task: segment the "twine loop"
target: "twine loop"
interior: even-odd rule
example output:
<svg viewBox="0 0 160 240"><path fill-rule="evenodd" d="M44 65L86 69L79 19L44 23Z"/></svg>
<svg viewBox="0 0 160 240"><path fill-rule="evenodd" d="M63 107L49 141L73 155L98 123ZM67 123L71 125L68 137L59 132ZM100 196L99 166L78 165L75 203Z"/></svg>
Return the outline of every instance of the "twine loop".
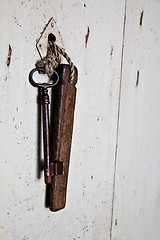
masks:
<svg viewBox="0 0 160 240"><path fill-rule="evenodd" d="M70 58L63 48L61 48L52 41L49 41L48 44L47 55L36 63L36 67L40 68L44 68L46 73L47 74L49 78L51 78L54 72L54 69L58 67L60 65L61 61L61 55L66 59L70 67L69 83L71 83L73 82L74 74L74 65Z"/></svg>

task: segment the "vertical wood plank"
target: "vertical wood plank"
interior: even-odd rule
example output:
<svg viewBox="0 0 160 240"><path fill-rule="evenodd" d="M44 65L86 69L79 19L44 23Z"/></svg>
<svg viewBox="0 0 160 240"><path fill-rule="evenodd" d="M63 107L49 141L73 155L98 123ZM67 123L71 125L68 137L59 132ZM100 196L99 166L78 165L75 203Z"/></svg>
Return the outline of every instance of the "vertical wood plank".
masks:
<svg viewBox="0 0 160 240"><path fill-rule="evenodd" d="M160 47L159 43L160 31L160 23L159 19L160 5L160 1L132 1L128 0L127 5L126 26L124 48L123 69L120 102L120 114L118 140L118 150L116 164L116 176L115 185L114 208L112 240L136 240L134 239L146 240L152 239L157 240L160 238L160 210L159 206L160 202L160 163L159 159L160 153L160 123L159 125L160 111L159 105L160 99Z"/></svg>

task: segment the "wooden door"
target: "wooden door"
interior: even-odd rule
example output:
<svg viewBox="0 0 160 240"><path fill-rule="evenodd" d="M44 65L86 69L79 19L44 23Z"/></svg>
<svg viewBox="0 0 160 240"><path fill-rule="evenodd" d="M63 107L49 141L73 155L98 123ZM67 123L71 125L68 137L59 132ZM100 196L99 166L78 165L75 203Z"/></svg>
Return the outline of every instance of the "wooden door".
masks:
<svg viewBox="0 0 160 240"><path fill-rule="evenodd" d="M159 105L160 96L159 91L159 43L160 25L159 18L160 2L156 0L142 0L138 1L126 0L113 1L105 0L96 1L90 0L82 1L46 0L26 0L22 1L0 0L0 30L1 34L0 55L1 66L0 71L0 165L1 169L0 180L0 239L16 239L25 240L29 239L90 240L147 240L151 239L158 240L160 236L159 227L160 220L159 207L159 188L160 184L159 175L159 141L160 131L159 118L160 114ZM65 209L54 213L49 211L45 206L45 187L43 179L43 172L38 176L37 153L37 91L29 84L28 74L40 57L36 47L36 42L44 32L41 42L40 52L45 55L48 33L53 32L57 39L57 43L64 48L78 69L79 74L77 88L77 96L68 185L67 202ZM54 26L47 25L50 19L54 19Z"/></svg>

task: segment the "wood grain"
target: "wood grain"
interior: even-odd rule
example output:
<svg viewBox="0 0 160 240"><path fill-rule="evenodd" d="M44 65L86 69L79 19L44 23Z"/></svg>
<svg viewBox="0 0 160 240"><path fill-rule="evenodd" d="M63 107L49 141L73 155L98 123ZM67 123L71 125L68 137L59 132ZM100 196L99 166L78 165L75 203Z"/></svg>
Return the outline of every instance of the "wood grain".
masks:
<svg viewBox="0 0 160 240"><path fill-rule="evenodd" d="M51 154L52 162L56 163L57 162L63 162L64 168L64 175L55 175L52 177L52 181L50 185L50 196L49 207L51 211L56 211L64 208L66 201L67 182L68 176L69 163L71 147L72 136L73 124L74 114L76 95L76 89L75 85L77 82L77 75L78 71L75 67L75 72L74 79L72 84L69 83L69 79L70 69L69 65L61 64L57 70L60 79L59 82L54 89L53 106L53 110L52 108L53 113L54 123L52 129L52 136L53 142L51 150Z"/></svg>

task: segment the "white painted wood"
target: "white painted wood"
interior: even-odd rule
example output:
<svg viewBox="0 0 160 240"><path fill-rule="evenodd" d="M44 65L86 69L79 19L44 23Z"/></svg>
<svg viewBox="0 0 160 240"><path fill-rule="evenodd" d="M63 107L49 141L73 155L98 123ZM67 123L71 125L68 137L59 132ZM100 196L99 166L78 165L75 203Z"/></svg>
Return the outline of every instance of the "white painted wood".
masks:
<svg viewBox="0 0 160 240"><path fill-rule="evenodd" d="M118 141L118 151L116 165L116 176L115 187L114 210L112 240L148 240L152 239L156 240L160 239L160 157L160 109L159 105L160 101L160 46L159 42L160 34L160 23L159 19L160 7L160 1L155 0L141 1L137 1L127 0L127 6L126 25L124 46L123 67L120 106L120 115ZM140 18L142 10L144 11L142 24L140 27ZM136 87L137 77L137 71L139 71L139 83Z"/></svg>
<svg viewBox="0 0 160 240"><path fill-rule="evenodd" d="M117 114L121 61L121 53L123 30L124 0L76 1L57 1L45 0L32 1L26 0L22 1L0 0L0 30L1 34L0 55L1 66L0 75L0 153L1 158L0 165L1 169L0 180L0 239L24 239L48 240L53 239L68 240L75 239L100 240L109 239L110 233L114 167L114 159L116 139ZM67 201L67 207L60 212L52 213L44 207L45 189L42 176L39 180L36 175L37 167L37 115L36 90L28 82L28 74L39 58L35 44L47 22L53 16L65 44L66 50L79 70L79 79L72 149ZM9 43L12 49L11 63L8 68L6 64ZM89 26L90 34L88 39L87 48L85 48L85 36Z"/></svg>

